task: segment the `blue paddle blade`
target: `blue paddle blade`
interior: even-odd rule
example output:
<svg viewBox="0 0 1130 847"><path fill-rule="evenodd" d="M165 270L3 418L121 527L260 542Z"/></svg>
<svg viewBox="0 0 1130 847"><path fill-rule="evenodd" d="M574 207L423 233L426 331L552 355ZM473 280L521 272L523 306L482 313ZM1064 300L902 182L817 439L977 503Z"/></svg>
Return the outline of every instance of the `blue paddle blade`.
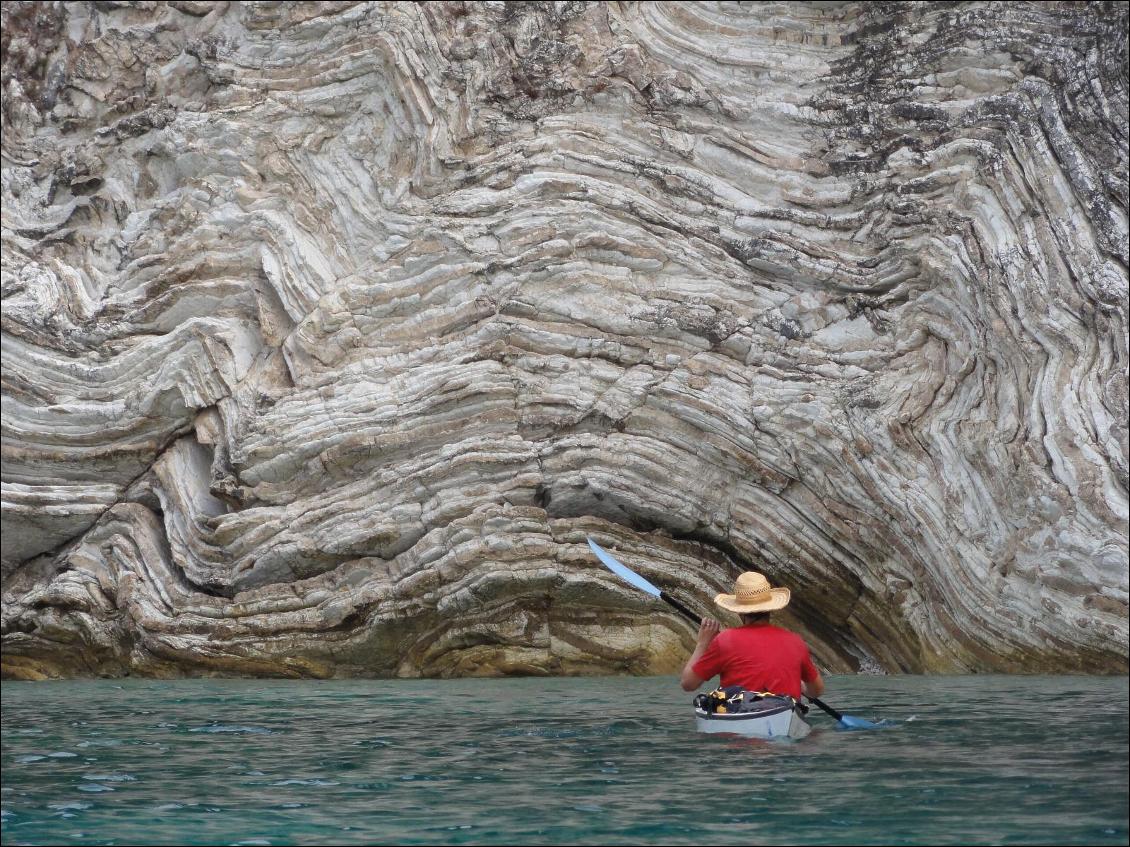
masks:
<svg viewBox="0 0 1130 847"><path fill-rule="evenodd" d="M660 589L626 567L595 543L591 538L587 538L589 546L601 562L612 571L630 584L654 596L659 597L661 593Z"/></svg>
<svg viewBox="0 0 1130 847"><path fill-rule="evenodd" d="M844 729L858 730L877 729L886 728L895 724L884 720L877 723L860 718L848 715L842 715L840 722L840 727Z"/></svg>

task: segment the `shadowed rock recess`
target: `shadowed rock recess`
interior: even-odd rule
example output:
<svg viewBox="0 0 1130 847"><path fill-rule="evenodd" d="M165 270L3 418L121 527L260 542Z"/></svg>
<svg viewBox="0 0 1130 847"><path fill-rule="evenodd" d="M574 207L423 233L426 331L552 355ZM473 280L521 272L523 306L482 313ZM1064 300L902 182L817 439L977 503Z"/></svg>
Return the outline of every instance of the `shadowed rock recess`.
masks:
<svg viewBox="0 0 1130 847"><path fill-rule="evenodd" d="M79 675L425 676L673 672L694 642L688 624L601 568L584 544L587 534L701 613L741 570L757 569L795 593L784 622L810 638L818 663L830 671L1126 671L1128 666L1127 9L1121 3L140 3L3 4L3 674L26 678Z"/></svg>

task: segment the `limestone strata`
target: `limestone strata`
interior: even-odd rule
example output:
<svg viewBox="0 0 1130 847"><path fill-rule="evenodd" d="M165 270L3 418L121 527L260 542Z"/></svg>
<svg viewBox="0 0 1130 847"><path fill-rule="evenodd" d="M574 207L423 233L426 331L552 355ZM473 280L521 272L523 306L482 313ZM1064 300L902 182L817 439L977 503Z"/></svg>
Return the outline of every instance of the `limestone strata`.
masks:
<svg viewBox="0 0 1130 847"><path fill-rule="evenodd" d="M3 4L3 673L30 677L75 674L427 675L673 671L691 644L688 625L605 573L583 544L590 534L699 611L743 569L760 569L795 593L787 622L805 633L828 670L1127 671L1127 15L1121 4L176 3Z"/></svg>

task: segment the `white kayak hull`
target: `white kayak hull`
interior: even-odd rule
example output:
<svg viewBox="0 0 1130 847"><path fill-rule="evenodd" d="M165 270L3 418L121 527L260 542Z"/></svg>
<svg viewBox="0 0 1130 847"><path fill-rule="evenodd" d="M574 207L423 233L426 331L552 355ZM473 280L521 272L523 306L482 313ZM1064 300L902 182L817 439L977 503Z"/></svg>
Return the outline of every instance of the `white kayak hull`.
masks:
<svg viewBox="0 0 1130 847"><path fill-rule="evenodd" d="M786 708L771 714L747 713L721 714L709 714L699 708L695 710L698 731L706 733L728 733L746 737L767 739L776 738L802 739L811 732L811 728L796 711L790 708Z"/></svg>

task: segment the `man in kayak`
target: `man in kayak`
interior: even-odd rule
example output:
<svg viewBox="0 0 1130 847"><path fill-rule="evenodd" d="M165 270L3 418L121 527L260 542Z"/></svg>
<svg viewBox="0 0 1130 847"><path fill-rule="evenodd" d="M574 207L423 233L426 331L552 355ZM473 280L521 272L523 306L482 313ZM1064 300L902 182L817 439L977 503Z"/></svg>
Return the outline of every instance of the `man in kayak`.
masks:
<svg viewBox="0 0 1130 847"><path fill-rule="evenodd" d="M733 594L718 594L715 599L715 605L740 615L743 626L722 631L717 621L706 617L701 622L697 645L682 671L681 684L685 691L693 691L716 675L721 674L720 687L739 686L748 691L786 694L799 701L801 696L820 697L824 691L824 682L812 662L807 644L797 634L770 624L770 613L785 607L791 601L788 588L773 588L761 573L745 572L737 578Z"/></svg>

